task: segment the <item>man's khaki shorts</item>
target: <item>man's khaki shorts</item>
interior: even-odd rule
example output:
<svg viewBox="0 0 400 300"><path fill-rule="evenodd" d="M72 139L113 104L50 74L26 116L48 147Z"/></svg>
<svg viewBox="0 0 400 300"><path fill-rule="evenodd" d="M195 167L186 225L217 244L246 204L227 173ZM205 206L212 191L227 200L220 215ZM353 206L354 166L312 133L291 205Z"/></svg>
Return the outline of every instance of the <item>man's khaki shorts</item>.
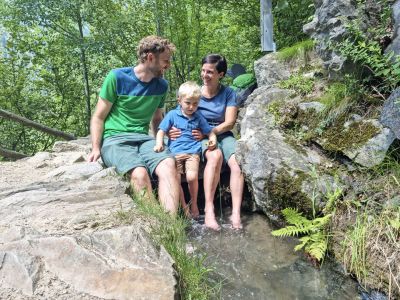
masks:
<svg viewBox="0 0 400 300"><path fill-rule="evenodd" d="M176 156L175 154L176 165L177 169L180 174L184 174L188 171L192 171L193 172L198 173L199 169L200 155L196 154L177 154Z"/></svg>

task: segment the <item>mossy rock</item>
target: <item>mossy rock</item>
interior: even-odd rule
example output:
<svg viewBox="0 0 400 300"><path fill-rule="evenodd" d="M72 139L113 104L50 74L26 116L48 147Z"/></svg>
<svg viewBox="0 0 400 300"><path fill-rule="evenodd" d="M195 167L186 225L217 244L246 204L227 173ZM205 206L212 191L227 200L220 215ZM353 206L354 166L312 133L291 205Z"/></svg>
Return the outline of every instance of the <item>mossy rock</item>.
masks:
<svg viewBox="0 0 400 300"><path fill-rule="evenodd" d="M348 126L345 126L345 118L341 117L330 127L324 132L321 141L321 145L325 150L333 152L343 152L347 150L355 149L365 144L369 140L380 132L379 128L377 128L373 123L362 121L364 120L351 122Z"/></svg>
<svg viewBox="0 0 400 300"><path fill-rule="evenodd" d="M268 194L270 199L272 200L271 203L274 203L274 207L271 208L272 213L276 215L280 215L282 209L289 207L296 208L307 216L312 216L312 202L310 198L302 191L302 186L303 182L307 179L308 175L304 172L298 171L293 175L291 175L286 171L282 169L268 182Z"/></svg>

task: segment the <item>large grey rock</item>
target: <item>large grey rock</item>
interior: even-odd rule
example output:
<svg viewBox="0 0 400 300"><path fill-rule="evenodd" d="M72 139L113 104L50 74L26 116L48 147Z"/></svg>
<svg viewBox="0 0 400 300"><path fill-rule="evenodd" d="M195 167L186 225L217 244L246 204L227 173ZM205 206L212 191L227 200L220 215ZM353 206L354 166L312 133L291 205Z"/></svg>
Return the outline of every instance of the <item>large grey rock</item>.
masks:
<svg viewBox="0 0 400 300"><path fill-rule="evenodd" d="M130 226L96 232L91 234L71 236L59 236L32 238L0 246L0 255L2 255L2 268L0 268L0 280L2 288L19 289L26 295L34 296L38 287L46 283L42 278L41 274L45 272L51 273L57 281L64 282L74 288L77 298L83 293L105 299L173 299L175 293L174 289L175 281L172 266L172 260L162 247L159 251L148 247L152 244L139 227ZM57 288L53 289L49 286L45 297L54 299L59 292ZM12 281L10 274L14 276ZM144 253L143 249L148 249Z"/></svg>
<svg viewBox="0 0 400 300"><path fill-rule="evenodd" d="M77 152L84 152L89 153L91 148L90 143L90 138L88 137L84 137L82 138L77 138L79 139L66 142L68 141L59 141L55 142L53 148L53 152L72 152L70 151Z"/></svg>
<svg viewBox="0 0 400 300"><path fill-rule="evenodd" d="M323 195L326 191L327 187L317 182L317 177L313 176L314 165L323 164L324 160L317 152L300 146L296 147L288 143L284 135L276 126L274 116L268 110L269 104L276 101L283 102L292 102L291 91L274 88L262 87L255 90L248 100L245 109L240 112L241 123L240 138L237 145L236 156L242 168L249 186L251 188L256 205L268 216L273 220L277 220L281 209L288 207L296 207L307 213L311 213L313 200L317 210L323 199Z"/></svg>
<svg viewBox="0 0 400 300"><path fill-rule="evenodd" d="M396 57L400 55L400 0L398 0L393 4L392 9L392 17L394 21L394 25L393 32L392 41L389 45L385 50L385 53L389 54L389 53L393 52L395 56L393 57Z"/></svg>
<svg viewBox="0 0 400 300"><path fill-rule="evenodd" d="M353 1L349 0L325 0L321 1L315 1L315 13L312 21L303 27L303 31L317 41L316 48L317 54L322 58L324 67L329 70L338 71L342 69L346 60L346 59L328 47L329 41L339 41L345 37L346 31L344 21L354 19L357 15L357 11Z"/></svg>
<svg viewBox="0 0 400 300"><path fill-rule="evenodd" d="M397 139L400 139L400 88L395 89L390 96L384 103L381 114L380 121L385 127L390 128L395 135Z"/></svg>
<svg viewBox="0 0 400 300"><path fill-rule="evenodd" d="M266 55L254 62L254 69L257 80L257 84L260 88L262 86L266 87L276 83L281 80L289 79L290 73L288 68L285 64L277 59L277 53L271 53Z"/></svg>
<svg viewBox="0 0 400 300"><path fill-rule="evenodd" d="M55 147L61 152L39 153L32 157L14 162L0 162L1 175L0 180L0 299L176 299L176 282L173 262L163 248L156 247L148 237L144 225L139 217L133 218L132 225L121 227L116 214L129 211L134 214L134 206L131 198L126 194L129 184L117 175L113 168L105 169L97 162L89 163L82 161L86 155L84 142L89 139L73 141L73 145L63 142Z"/></svg>

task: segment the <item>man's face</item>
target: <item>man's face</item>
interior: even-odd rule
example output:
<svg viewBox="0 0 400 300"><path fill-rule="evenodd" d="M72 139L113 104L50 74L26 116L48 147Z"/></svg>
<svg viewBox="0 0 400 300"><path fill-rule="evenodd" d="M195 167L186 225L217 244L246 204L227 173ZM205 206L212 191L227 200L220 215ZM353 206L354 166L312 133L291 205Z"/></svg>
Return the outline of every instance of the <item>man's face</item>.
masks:
<svg viewBox="0 0 400 300"><path fill-rule="evenodd" d="M152 73L153 73L155 77L163 77L164 74L167 69L170 68L171 64L171 53L169 50L165 50L164 52L157 54L150 53L149 56L150 64L149 68Z"/></svg>

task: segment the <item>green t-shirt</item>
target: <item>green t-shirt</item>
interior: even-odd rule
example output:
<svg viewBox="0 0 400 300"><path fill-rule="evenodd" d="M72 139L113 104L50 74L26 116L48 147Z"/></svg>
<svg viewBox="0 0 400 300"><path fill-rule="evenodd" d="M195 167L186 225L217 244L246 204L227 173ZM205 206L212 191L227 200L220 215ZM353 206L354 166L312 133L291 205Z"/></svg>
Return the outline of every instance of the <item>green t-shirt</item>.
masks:
<svg viewBox="0 0 400 300"><path fill-rule="evenodd" d="M113 103L111 110L105 121L104 128L103 139L107 137L123 133L139 133L148 134L150 122L156 109L163 107L168 88L168 82L162 78L154 78L149 82L142 82L136 76L132 67L111 70L104 81L100 93L100 97Z"/></svg>

